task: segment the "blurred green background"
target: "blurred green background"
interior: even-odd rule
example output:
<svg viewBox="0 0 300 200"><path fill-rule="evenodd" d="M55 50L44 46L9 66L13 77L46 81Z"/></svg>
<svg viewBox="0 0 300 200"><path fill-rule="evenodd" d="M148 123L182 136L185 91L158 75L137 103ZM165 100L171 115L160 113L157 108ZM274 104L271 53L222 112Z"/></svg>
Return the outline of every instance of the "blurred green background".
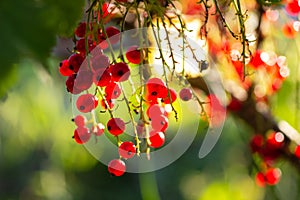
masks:
<svg viewBox="0 0 300 200"><path fill-rule="evenodd" d="M253 178L255 171L251 170L251 155L248 147L248 143L251 132L242 122L232 116L228 116L223 132L216 146L208 156L202 159L198 159L198 152L203 138L206 132L201 128L189 150L179 159L167 167L152 173L140 174L133 174L127 173L121 177L112 177L107 171L107 167L92 157L84 147L75 143L72 139L74 125L71 121L72 113L70 97L65 90L64 78L60 76L57 69L61 58L49 55L55 43L57 34L68 36L79 21L83 10L83 1L77 0L70 2L66 1L52 0L36 1L32 0L24 1L18 0L13 2L5 0L0 2L0 23L1 27L0 48L0 151L0 199L7 200L20 199L24 200L41 199L57 200L86 199L141 199L145 200L168 199L203 200L266 200L283 199L296 200L300 198L300 179L295 169L285 162L280 162L279 166L283 172L283 177L279 184L274 187L260 188L256 185ZM283 117L291 123L296 124L293 109L285 106L288 102L294 102L295 95L289 93L296 80L294 76L283 85L283 88L273 100L274 111L279 118ZM293 66L297 61L297 55L293 54L295 46L289 49L291 59L289 64ZM289 45L280 51L285 52Z"/></svg>

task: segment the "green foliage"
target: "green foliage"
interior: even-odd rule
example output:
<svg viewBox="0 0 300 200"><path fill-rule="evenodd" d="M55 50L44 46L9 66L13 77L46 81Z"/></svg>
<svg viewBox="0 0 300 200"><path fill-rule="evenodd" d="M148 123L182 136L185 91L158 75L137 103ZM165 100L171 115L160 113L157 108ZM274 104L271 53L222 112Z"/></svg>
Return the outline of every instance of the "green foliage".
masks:
<svg viewBox="0 0 300 200"><path fill-rule="evenodd" d="M14 1L5 0L0 2L0 17L1 33L0 42L1 46L0 51L0 58L1 62L0 71L0 98L4 94L7 88L13 84L12 78L15 74L15 65L22 57L32 57L43 63L49 55L55 43L56 34L67 36L71 34L83 12L84 1L80 0L69 1L49 0L41 0L37 1L33 0L24 1L20 0Z"/></svg>

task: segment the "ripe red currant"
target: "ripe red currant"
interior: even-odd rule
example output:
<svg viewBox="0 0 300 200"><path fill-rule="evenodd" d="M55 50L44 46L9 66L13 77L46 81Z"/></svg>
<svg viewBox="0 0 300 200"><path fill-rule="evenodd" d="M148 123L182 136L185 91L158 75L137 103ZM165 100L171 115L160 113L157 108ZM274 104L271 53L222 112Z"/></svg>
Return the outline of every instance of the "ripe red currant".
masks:
<svg viewBox="0 0 300 200"><path fill-rule="evenodd" d="M75 73L74 72L74 71L70 69L70 66L68 60L66 59L67 60L63 60L60 64L60 66L59 71L62 76L69 76Z"/></svg>
<svg viewBox="0 0 300 200"><path fill-rule="evenodd" d="M109 99L116 99L120 96L121 92L121 89L119 85L115 83L111 84L110 83L107 87L106 85L105 92L107 96L105 96Z"/></svg>
<svg viewBox="0 0 300 200"><path fill-rule="evenodd" d="M138 46L131 46L131 48L130 46L126 52L126 57L129 62L135 64L140 64L143 58L143 54L142 50L140 50Z"/></svg>
<svg viewBox="0 0 300 200"><path fill-rule="evenodd" d="M105 127L102 123L98 123L93 129L93 133L97 136L101 136L104 132Z"/></svg>
<svg viewBox="0 0 300 200"><path fill-rule="evenodd" d="M151 118L151 123L152 129L153 129L157 131L165 132L166 128L167 130L168 124L168 119L167 117L163 115L161 115Z"/></svg>
<svg viewBox="0 0 300 200"><path fill-rule="evenodd" d="M151 119L157 116L165 114L166 111L165 110L163 107L157 104L152 104L154 105L150 105L147 110L146 112L147 116Z"/></svg>
<svg viewBox="0 0 300 200"><path fill-rule="evenodd" d="M284 139L284 135L280 132L272 132L272 133L267 135L266 143L266 147L270 149L278 149L282 147L283 145Z"/></svg>
<svg viewBox="0 0 300 200"><path fill-rule="evenodd" d="M189 101L192 97L192 90L188 88L184 88L182 89L181 89L179 94L180 98L184 101Z"/></svg>
<svg viewBox="0 0 300 200"><path fill-rule="evenodd" d="M80 22L76 29L75 30L75 35L78 37L84 37L86 33L86 25L88 25L84 22Z"/></svg>
<svg viewBox="0 0 300 200"><path fill-rule="evenodd" d="M110 64L110 60L109 59L106 55L102 54L98 54L100 55L96 55L92 57L91 62L92 69L95 73L98 69L103 69L104 67L104 69L108 68Z"/></svg>
<svg viewBox="0 0 300 200"><path fill-rule="evenodd" d="M85 55L86 51L86 39L83 38L79 40L76 43L76 50L82 54L83 55ZM96 46L96 45L92 40L88 39L88 51L91 52Z"/></svg>
<svg viewBox="0 0 300 200"><path fill-rule="evenodd" d="M77 74L73 74L69 76L66 81L66 85L67 91L73 94L79 94L82 90L77 89L74 85L75 83L75 81Z"/></svg>
<svg viewBox="0 0 300 200"><path fill-rule="evenodd" d="M150 132L150 136L149 139L150 143L149 146L153 148L157 148L161 147L164 143L165 141L165 137L164 133L159 131L154 131L154 130Z"/></svg>
<svg viewBox="0 0 300 200"><path fill-rule="evenodd" d="M75 80L75 85L74 85L77 89L82 90L80 91L86 90L90 88L93 82L93 75L91 71L85 70L80 70L77 74L77 76Z"/></svg>
<svg viewBox="0 0 300 200"><path fill-rule="evenodd" d="M112 80L116 82L122 82L128 80L128 79L130 75L130 70L127 64L122 62L121 62L110 66L110 71L112 76Z"/></svg>
<svg viewBox="0 0 300 200"><path fill-rule="evenodd" d="M93 80L94 84L100 87L104 87L110 84L111 80L111 74L109 70L109 68L99 68L98 70L94 72L93 76Z"/></svg>
<svg viewBox="0 0 300 200"><path fill-rule="evenodd" d="M74 53L76 54L72 54L68 59L69 64L69 68L75 72L76 73L78 72L81 65L84 60L84 57L80 54Z"/></svg>
<svg viewBox="0 0 300 200"><path fill-rule="evenodd" d="M90 136L91 136L88 128L86 127L79 127L75 129L73 138L74 138L75 141L79 144L83 144L87 142L90 138Z"/></svg>
<svg viewBox="0 0 300 200"><path fill-rule="evenodd" d="M120 38L120 30L117 28L113 26L110 26L105 29L105 30L109 40L111 44L115 44L119 42Z"/></svg>
<svg viewBox="0 0 300 200"><path fill-rule="evenodd" d="M125 165L124 161L123 161L119 159L113 159L115 160L111 160L108 165L108 170L111 175L116 176L121 176L125 173L126 169L126 165Z"/></svg>
<svg viewBox="0 0 300 200"><path fill-rule="evenodd" d="M73 120L76 126L79 127L84 127L87 121L86 117L82 115L77 115Z"/></svg>
<svg viewBox="0 0 300 200"><path fill-rule="evenodd" d="M255 180L256 184L261 187L264 187L266 184L265 176L262 172L258 172L256 175Z"/></svg>
<svg viewBox="0 0 300 200"><path fill-rule="evenodd" d="M122 119L118 118L111 118L107 123L107 128L110 133L115 136L117 136L123 133L126 127L124 121Z"/></svg>
<svg viewBox="0 0 300 200"><path fill-rule="evenodd" d="M151 104L156 104L158 98L162 98L167 97L168 93L167 87L166 87L164 82L160 79L156 78L152 78L148 80L146 84L146 92L145 99Z"/></svg>
<svg viewBox="0 0 300 200"><path fill-rule="evenodd" d="M294 153L296 157L300 159L300 145L296 146Z"/></svg>
<svg viewBox="0 0 300 200"><path fill-rule="evenodd" d="M85 113L90 112L97 107L98 103L98 98L91 94L81 94L83 95L79 96L76 102L76 106L79 111Z"/></svg>
<svg viewBox="0 0 300 200"><path fill-rule="evenodd" d="M253 136L250 142L250 146L253 153L258 152L260 152L264 144L264 137L262 135L258 134L257 134Z"/></svg>
<svg viewBox="0 0 300 200"><path fill-rule="evenodd" d="M292 1L288 1L288 3L286 5L286 11L289 15L293 16L297 16L300 11L300 4L299 6L298 0L290 0Z"/></svg>
<svg viewBox="0 0 300 200"><path fill-rule="evenodd" d="M136 147L132 142L128 141L121 143L121 145L120 145L118 150L121 157L125 159L127 159L131 158L135 155L136 151Z"/></svg>
<svg viewBox="0 0 300 200"><path fill-rule="evenodd" d="M269 185L273 185L277 184L280 180L281 176L281 170L278 168L271 168L267 170L265 175L266 181Z"/></svg>

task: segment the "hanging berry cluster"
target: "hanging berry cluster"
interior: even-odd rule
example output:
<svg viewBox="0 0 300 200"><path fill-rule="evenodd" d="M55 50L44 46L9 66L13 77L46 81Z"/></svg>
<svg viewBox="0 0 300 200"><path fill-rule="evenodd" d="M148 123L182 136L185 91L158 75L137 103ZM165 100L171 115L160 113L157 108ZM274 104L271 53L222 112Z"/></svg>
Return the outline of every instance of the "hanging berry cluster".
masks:
<svg viewBox="0 0 300 200"><path fill-rule="evenodd" d="M142 39L127 48L125 53L123 48L125 40L122 36L127 12L136 7L139 2L128 3L125 1L117 1L114 3L109 3L101 1L93 1L88 11L87 21L79 23L74 32L74 46L73 53L69 58L62 61L59 70L61 75L67 77L66 82L66 87L68 92L74 95L75 106L77 115L73 119L76 126L73 136L74 140L79 144L84 144L91 141L94 136L96 142L105 132L115 138L115 142L118 147L119 158L115 158L108 163L108 171L115 176L122 176L126 170L126 160L142 153L147 153L150 160L149 152L153 149L161 148L165 144L166 132L168 128L170 115L178 121L178 115L174 105L177 101L178 93L181 100L185 102L197 97L199 104L201 102L190 87L185 87L178 91L170 86L169 78L166 72L167 65L165 62L163 68L165 72L162 77L157 77L151 73L151 67L148 65L150 61L150 51L143 47L148 39ZM113 16L116 10L123 16L120 28L113 26L107 24ZM129 125L134 127L132 140L124 140L122 136L126 131ZM128 120L121 117L119 113L119 107L126 107L129 116ZM183 73L174 75L174 70L169 70L171 75L181 81ZM143 19L151 20L149 9L148 12L144 11L144 15L149 14L149 18L145 17ZM105 113L109 115L108 120L100 116ZM139 18L139 11L135 10L138 18ZM159 6L152 2L154 7ZM140 26L142 21L138 20ZM159 5L164 10L165 8ZM145 21L144 24L149 23Z"/></svg>

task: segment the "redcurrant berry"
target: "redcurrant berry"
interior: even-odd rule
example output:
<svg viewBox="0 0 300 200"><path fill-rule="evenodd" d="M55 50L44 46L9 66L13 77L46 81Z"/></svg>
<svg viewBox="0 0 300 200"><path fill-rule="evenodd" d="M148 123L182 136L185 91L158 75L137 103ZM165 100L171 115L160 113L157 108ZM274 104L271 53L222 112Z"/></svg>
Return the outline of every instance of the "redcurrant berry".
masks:
<svg viewBox="0 0 300 200"><path fill-rule="evenodd" d="M75 141L79 144L83 144L87 142L90 138L90 136L91 136L88 128L84 127L79 127L75 129L73 138L74 138Z"/></svg>
<svg viewBox="0 0 300 200"><path fill-rule="evenodd" d="M87 121L86 117L82 115L78 115L73 119L76 126L79 127L84 127Z"/></svg>
<svg viewBox="0 0 300 200"><path fill-rule="evenodd" d="M92 57L91 61L92 65L91 65L94 72L95 72L99 69L103 69L103 68L105 69L109 67L110 63L110 62L109 58L105 55L101 54L97 55L96 55Z"/></svg>
<svg viewBox="0 0 300 200"><path fill-rule="evenodd" d="M78 37L84 37L86 33L86 23L84 22L80 22L76 29L75 30L75 35Z"/></svg>
<svg viewBox="0 0 300 200"><path fill-rule="evenodd" d="M167 96L168 92L167 87L166 87L164 82L161 80L157 78L152 78L148 80L146 84L146 93L145 98L150 104L154 104L157 103L157 99L159 98L163 98Z"/></svg>
<svg viewBox="0 0 300 200"><path fill-rule="evenodd" d="M151 118L151 125L154 130L158 131L165 132L166 128L167 130L168 124L168 119L167 117L163 115L161 115Z"/></svg>
<svg viewBox="0 0 300 200"><path fill-rule="evenodd" d="M265 175L266 181L269 185L273 185L277 184L280 180L281 176L281 170L278 168L271 168L267 170Z"/></svg>
<svg viewBox="0 0 300 200"><path fill-rule="evenodd" d="M295 156L300 159L300 145L296 146L296 147L294 151Z"/></svg>
<svg viewBox="0 0 300 200"><path fill-rule="evenodd" d="M70 69L70 66L68 60L63 60L60 64L60 66L59 71L62 76L69 76L75 73L74 72L74 71Z"/></svg>
<svg viewBox="0 0 300 200"><path fill-rule="evenodd" d="M184 101L189 101L192 97L192 90L188 88L184 88L182 89L181 89L179 94L180 98Z"/></svg>
<svg viewBox="0 0 300 200"><path fill-rule="evenodd" d="M126 57L129 62L135 64L140 64L143 58L143 54L142 50L140 50L138 46L131 46L131 48L130 46L126 52Z"/></svg>
<svg viewBox="0 0 300 200"><path fill-rule="evenodd" d="M111 81L111 74L109 70L109 68L99 68L98 70L94 72L93 76L93 80L94 84L100 87L104 87L109 85Z"/></svg>
<svg viewBox="0 0 300 200"><path fill-rule="evenodd" d="M287 13L292 16L297 16L300 11L300 6L298 2L298 0L290 0L292 1L288 1L287 5L286 3L286 8L285 8Z"/></svg>
<svg viewBox="0 0 300 200"><path fill-rule="evenodd" d="M150 132L150 136L149 139L150 143L149 146L153 148L157 148L161 147L164 143L165 141L165 137L164 133L159 131L154 131L154 130Z"/></svg>
<svg viewBox="0 0 300 200"><path fill-rule="evenodd" d="M79 111L85 113L90 112L97 107L98 103L98 98L91 94L83 94L80 96L79 97L76 102L76 106Z"/></svg>
<svg viewBox="0 0 300 200"><path fill-rule="evenodd" d="M254 135L251 140L250 142L250 146L253 153L258 152L260 152L264 144L264 137L262 135L258 134L256 135Z"/></svg>
<svg viewBox="0 0 300 200"><path fill-rule="evenodd" d="M256 175L255 180L256 184L261 187L264 187L266 184L265 176L262 172L258 172Z"/></svg>
<svg viewBox="0 0 300 200"><path fill-rule="evenodd" d="M87 70L80 70L77 74L77 76L75 80L75 85L74 85L77 89L82 90L80 91L86 90L90 88L93 82L93 73Z"/></svg>
<svg viewBox="0 0 300 200"><path fill-rule="evenodd" d="M72 54L68 59L69 64L69 68L75 72L76 73L78 72L80 67L84 60L84 57L80 54L74 53L76 54Z"/></svg>
<svg viewBox="0 0 300 200"><path fill-rule="evenodd" d="M121 62L110 66L110 71L112 76L112 80L116 82L121 82L125 81L129 78L130 74L130 70L127 64L122 62Z"/></svg>
<svg viewBox="0 0 300 200"><path fill-rule="evenodd" d="M119 42L120 38L120 32L118 28L117 30L117 28L113 26L110 26L105 29L105 30L109 40L111 44L115 44Z"/></svg>
<svg viewBox="0 0 300 200"><path fill-rule="evenodd" d="M150 105L147 110L146 112L147 116L151 119L157 116L165 114L166 111L165 110L163 107L157 104L152 104L154 105Z"/></svg>
<svg viewBox="0 0 300 200"><path fill-rule="evenodd" d="M123 161L119 159L113 159L115 160L111 160L108 165L108 170L111 175L116 176L121 176L125 173L126 169L126 165L125 165L124 161Z"/></svg>
<svg viewBox="0 0 300 200"><path fill-rule="evenodd" d="M131 158L135 155L136 151L136 147L132 142L128 141L121 143L120 147L119 145L119 150L118 150L121 157L125 159L127 159Z"/></svg>
<svg viewBox="0 0 300 200"><path fill-rule="evenodd" d="M76 50L82 54L83 55L87 54L86 53L86 39L83 38L83 39L78 40L76 43ZM94 42L92 40L88 39L88 51L91 52L96 46Z"/></svg>
<svg viewBox="0 0 300 200"><path fill-rule="evenodd" d="M120 96L121 92L121 89L119 85L115 83L111 84L110 83L107 87L106 85L105 92L107 96L105 96L109 99L116 99Z"/></svg>
<svg viewBox="0 0 300 200"><path fill-rule="evenodd" d="M78 94L82 91L78 89L74 86L75 82L75 81L77 74L73 74L69 76L66 81L66 85L67 91L73 94Z"/></svg>
<svg viewBox="0 0 300 200"><path fill-rule="evenodd" d="M271 134L267 135L266 143L266 147L270 149L280 149L283 145L284 139L284 135L280 132L272 132Z"/></svg>
<svg viewBox="0 0 300 200"><path fill-rule="evenodd" d="M118 118L111 118L107 123L107 128L110 133L115 136L117 136L123 133L126 127L124 121L122 119Z"/></svg>

